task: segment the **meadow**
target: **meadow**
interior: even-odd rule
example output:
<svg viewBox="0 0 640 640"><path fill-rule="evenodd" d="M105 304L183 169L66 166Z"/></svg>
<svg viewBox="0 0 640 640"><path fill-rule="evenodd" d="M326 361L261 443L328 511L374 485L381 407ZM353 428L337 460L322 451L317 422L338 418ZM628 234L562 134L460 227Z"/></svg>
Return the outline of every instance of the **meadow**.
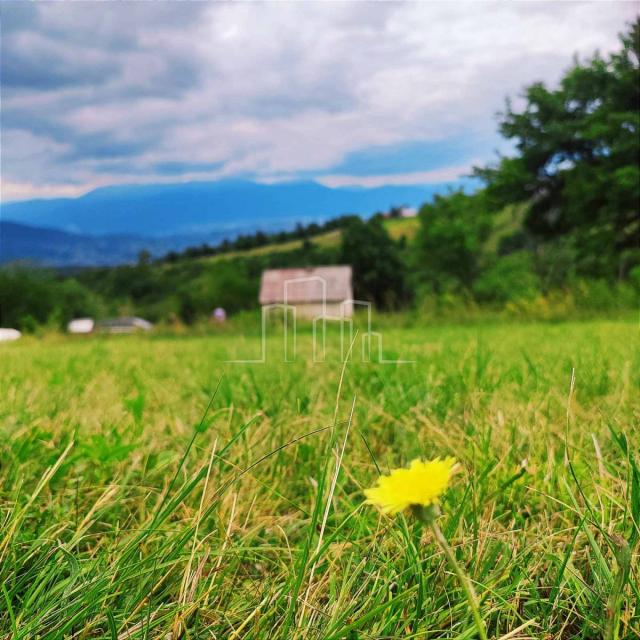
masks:
<svg viewBox="0 0 640 640"><path fill-rule="evenodd" d="M443 499L440 526L475 586L490 638L640 638L638 543L640 535L640 345L637 319L550 323L391 324L383 332L385 357L409 363L341 362L334 348L323 362L312 362L308 329L299 336L297 360L284 363L274 334L264 363L231 363L229 359L254 358L260 349L258 333L224 328L206 335L160 335L75 339L53 335L0 346L0 638L295 639L476 638L476 631L460 585L433 539L407 514L390 518L364 502L363 491L383 473L419 457L455 456L462 467Z"/></svg>

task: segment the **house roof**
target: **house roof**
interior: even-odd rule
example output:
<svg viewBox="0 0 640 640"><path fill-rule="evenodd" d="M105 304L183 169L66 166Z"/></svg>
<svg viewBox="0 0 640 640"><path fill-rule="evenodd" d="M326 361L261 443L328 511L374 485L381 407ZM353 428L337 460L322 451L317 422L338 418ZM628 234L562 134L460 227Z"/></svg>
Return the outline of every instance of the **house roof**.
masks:
<svg viewBox="0 0 640 640"><path fill-rule="evenodd" d="M303 268L265 270L262 275L259 300L262 305L286 303L293 304L323 302L332 302L352 299L352 267L345 265L339 266L326 266Z"/></svg>

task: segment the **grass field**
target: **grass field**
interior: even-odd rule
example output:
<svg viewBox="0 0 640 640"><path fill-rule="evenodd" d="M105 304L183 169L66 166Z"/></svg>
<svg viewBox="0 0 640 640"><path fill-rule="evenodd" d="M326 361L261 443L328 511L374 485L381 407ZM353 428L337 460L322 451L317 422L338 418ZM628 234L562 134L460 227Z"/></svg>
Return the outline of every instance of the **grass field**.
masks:
<svg viewBox="0 0 640 640"><path fill-rule="evenodd" d="M303 245L303 240L299 239L278 243L270 244L246 250L237 250L200 259L206 262L214 262L236 258L257 256L280 252L286 252L300 249ZM398 240L403 237L410 241L415 237L419 227L419 218L405 218L385 219L384 225L391 238ZM310 237L311 242L320 247L339 247L341 240L341 230L333 230Z"/></svg>
<svg viewBox="0 0 640 640"><path fill-rule="evenodd" d="M226 359L256 357L260 341L233 332L197 337L154 336L80 339L53 337L0 346L0 638L263 638L290 639L475 638L475 627L458 582L432 538L409 516L387 517L364 503L363 492L381 473L418 457L455 456L463 465L442 503L441 527L475 585L491 638L640 638L640 598L637 543L640 533L640 346L637 322L593 321L580 323L397 327L384 331L385 356L416 361L409 364L349 363L344 369L336 356L316 364L308 357L310 337L301 335L297 361L284 364L273 341L266 364L233 364ZM632 551L629 573L625 553Z"/></svg>

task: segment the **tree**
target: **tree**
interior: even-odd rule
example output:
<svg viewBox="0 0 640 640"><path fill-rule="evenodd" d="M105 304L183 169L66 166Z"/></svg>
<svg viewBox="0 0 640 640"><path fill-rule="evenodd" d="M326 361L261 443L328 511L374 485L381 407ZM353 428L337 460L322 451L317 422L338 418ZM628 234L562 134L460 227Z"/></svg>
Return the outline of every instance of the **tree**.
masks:
<svg viewBox="0 0 640 640"><path fill-rule="evenodd" d="M401 305L407 300L406 279L406 266L401 258L398 246L389 236L380 218L373 218L366 222L359 218L355 217L348 220L343 230L340 257L341 262L352 265L354 277L354 294L356 298L370 301L382 308L391 308Z"/></svg>
<svg viewBox="0 0 640 640"><path fill-rule="evenodd" d="M427 285L436 293L470 287L480 271L481 249L491 229L492 223L483 193L467 195L458 190L445 196L436 196L434 202L423 206L419 214L420 226L415 239L414 256L414 265L417 278Z"/></svg>
<svg viewBox="0 0 640 640"><path fill-rule="evenodd" d="M501 118L500 131L506 138L515 141L516 156L501 158L497 166L476 169L474 173L486 182L488 195L496 208L512 202L528 202L530 206L525 222L528 231L543 242L567 234L574 235L580 269L586 274L600 276L627 272L637 260L640 249L640 94L640 18L621 39L622 49L605 60L597 55L583 65L576 60L555 90L548 89L543 83L535 83L525 90L526 105L522 111L515 110L509 102Z"/></svg>
<svg viewBox="0 0 640 640"><path fill-rule="evenodd" d="M152 255L149 250L144 249L138 252L138 266L147 266L151 264Z"/></svg>
<svg viewBox="0 0 640 640"><path fill-rule="evenodd" d="M63 327L73 316L95 316L100 309L99 298L73 278L59 280L54 273L46 270L24 267L7 267L0 270L0 325L32 331L37 325L52 321Z"/></svg>

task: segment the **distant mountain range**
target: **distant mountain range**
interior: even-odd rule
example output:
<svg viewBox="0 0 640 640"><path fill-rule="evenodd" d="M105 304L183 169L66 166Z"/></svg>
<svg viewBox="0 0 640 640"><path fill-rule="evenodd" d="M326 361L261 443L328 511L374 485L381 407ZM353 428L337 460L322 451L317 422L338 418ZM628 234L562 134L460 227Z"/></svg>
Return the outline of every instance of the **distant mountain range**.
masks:
<svg viewBox="0 0 640 640"><path fill-rule="evenodd" d="M312 181L265 184L241 180L226 180L215 182L196 182L176 184L115 186L99 188L77 198L28 200L1 204L0 261L35 259L50 265L71 265L114 264L133 260L143 247L156 254L205 242L211 243L260 230L268 232L291 229L298 223L320 222L349 212L365 216L400 205L418 206L450 186L460 186L462 183L421 186L390 186L371 188L344 187L331 188Z"/></svg>
<svg viewBox="0 0 640 640"><path fill-rule="evenodd" d="M146 249L158 254L169 250L171 246L164 246L161 241L122 235L93 236L76 234L49 228L36 227L8 221L0 221L0 263L22 261L54 267L112 265L135 261L141 250Z"/></svg>

